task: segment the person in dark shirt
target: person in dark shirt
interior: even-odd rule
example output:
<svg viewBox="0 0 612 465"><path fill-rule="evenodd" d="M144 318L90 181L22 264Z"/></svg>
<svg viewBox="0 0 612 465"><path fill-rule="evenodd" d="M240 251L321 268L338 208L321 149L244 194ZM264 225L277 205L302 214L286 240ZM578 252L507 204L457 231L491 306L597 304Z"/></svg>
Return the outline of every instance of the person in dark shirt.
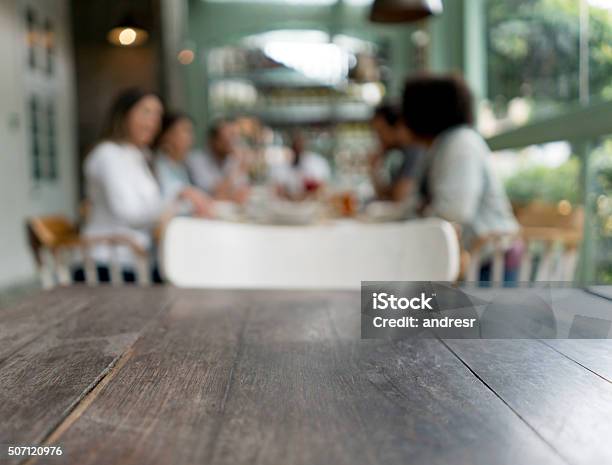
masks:
<svg viewBox="0 0 612 465"><path fill-rule="evenodd" d="M404 202L413 192L418 182L419 168L422 157L422 150L412 143L410 132L401 123L399 110L391 105L384 105L377 108L371 121L372 127L379 141L380 150L371 156L370 173L371 179L378 199L396 202Z"/></svg>

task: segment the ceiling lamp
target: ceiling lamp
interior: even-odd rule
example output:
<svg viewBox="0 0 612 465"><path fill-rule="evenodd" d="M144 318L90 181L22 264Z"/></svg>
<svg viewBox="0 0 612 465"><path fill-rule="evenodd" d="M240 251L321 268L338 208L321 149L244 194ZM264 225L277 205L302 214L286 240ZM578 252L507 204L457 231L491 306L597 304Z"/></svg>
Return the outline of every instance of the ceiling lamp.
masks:
<svg viewBox="0 0 612 465"><path fill-rule="evenodd" d="M177 58L180 64L184 65L188 65L192 64L195 58L195 54L194 51L188 48L185 48L178 52Z"/></svg>
<svg viewBox="0 0 612 465"><path fill-rule="evenodd" d="M442 0L375 0L370 13L370 19L372 22L385 23L393 23L414 22L425 18L429 16L440 14L443 10Z"/></svg>
<svg viewBox="0 0 612 465"><path fill-rule="evenodd" d="M148 38L148 34L146 30L137 23L134 20L132 16L126 16L123 20L110 30L107 35L107 40L114 45L124 47L131 47L144 44Z"/></svg>

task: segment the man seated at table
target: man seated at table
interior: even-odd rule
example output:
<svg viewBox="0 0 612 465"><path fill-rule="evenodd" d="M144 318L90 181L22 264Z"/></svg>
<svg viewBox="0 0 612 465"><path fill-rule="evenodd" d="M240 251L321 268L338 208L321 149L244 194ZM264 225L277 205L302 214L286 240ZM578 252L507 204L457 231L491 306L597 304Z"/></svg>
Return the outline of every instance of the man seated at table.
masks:
<svg viewBox="0 0 612 465"><path fill-rule="evenodd" d="M230 121L222 121L213 124L208 131L207 144L209 148L191 153L187 160L187 165L192 179L195 185L209 194L215 199L232 201L242 203L247 199L249 192L248 172L245 160L240 160L233 152L233 130Z"/></svg>
<svg viewBox="0 0 612 465"><path fill-rule="evenodd" d="M399 109L392 105L387 104L377 108L371 121L372 127L379 141L379 150L371 156L370 175L378 199L395 202L404 202L414 191L415 180L419 174L423 150L413 143L410 131L401 122Z"/></svg>
<svg viewBox="0 0 612 465"><path fill-rule="evenodd" d="M275 183L279 186L281 193L290 198L298 200L302 199L324 187L329 182L331 175L331 169L327 160L322 155L306 149L306 141L304 135L299 131L294 131L291 136L291 147L292 157L290 162L274 168L269 175Z"/></svg>

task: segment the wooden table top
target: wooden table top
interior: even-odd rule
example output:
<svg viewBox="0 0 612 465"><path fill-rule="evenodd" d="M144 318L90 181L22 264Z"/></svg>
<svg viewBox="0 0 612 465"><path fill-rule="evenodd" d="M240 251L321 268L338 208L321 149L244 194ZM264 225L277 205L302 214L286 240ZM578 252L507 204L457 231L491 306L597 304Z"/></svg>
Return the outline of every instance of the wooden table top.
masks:
<svg viewBox="0 0 612 465"><path fill-rule="evenodd" d="M612 464L612 340L360 340L360 293L344 292L242 291L192 291L167 288L80 288L74 287L39 294L11 308L0 310L0 445L60 444L64 455L28 463L113 464L425 464ZM580 291L583 304L605 298ZM28 462L22 458L7 463Z"/></svg>

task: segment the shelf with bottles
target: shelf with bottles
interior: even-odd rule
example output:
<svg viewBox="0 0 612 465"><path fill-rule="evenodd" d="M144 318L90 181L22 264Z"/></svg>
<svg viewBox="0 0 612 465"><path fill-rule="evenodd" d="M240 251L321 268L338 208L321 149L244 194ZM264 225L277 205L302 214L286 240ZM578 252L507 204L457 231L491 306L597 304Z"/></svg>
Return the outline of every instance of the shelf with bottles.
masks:
<svg viewBox="0 0 612 465"><path fill-rule="evenodd" d="M336 125L334 129L334 151L333 155L334 163L337 173L349 176L358 175L367 175L369 171L369 163L370 155L378 148L378 142L369 122L351 122Z"/></svg>
<svg viewBox="0 0 612 465"><path fill-rule="evenodd" d="M290 86L303 84L323 87L333 85L345 79L357 82L374 82L384 80L388 51L373 43L346 36L336 36L334 41L326 43L307 42L299 43L295 39L285 43L263 40L250 40L246 38L241 44L216 47L208 51L206 59L207 76L210 81L230 79L247 80L256 85L268 86L273 85ZM309 64L303 61L310 58Z"/></svg>
<svg viewBox="0 0 612 465"><path fill-rule="evenodd" d="M281 88L294 88L307 87L316 89L334 87L330 84L321 82L285 67L270 68L258 69L219 75L215 74L208 76L209 85L226 82L240 82L247 83L258 89Z"/></svg>
<svg viewBox="0 0 612 465"><path fill-rule="evenodd" d="M307 38L298 31L277 31L246 38L239 45L219 47L209 51L207 58L207 76L208 106L210 114L217 118L238 116L242 114L255 115L269 125L285 125L363 121L370 118L374 108L384 97L386 91L385 78L385 53L377 44L342 35L335 35L332 40L321 31L307 31L308 41L300 42L298 37ZM285 41L290 35L291 40L283 42L276 32L280 32ZM312 42L314 32L318 41Z"/></svg>
<svg viewBox="0 0 612 465"><path fill-rule="evenodd" d="M228 45L211 49L208 53L206 58L206 62L209 78L214 79L248 74L255 70L263 70L281 67L279 63L271 59L260 49L241 46L232 46Z"/></svg>
<svg viewBox="0 0 612 465"><path fill-rule="evenodd" d="M386 88L380 83L347 83L343 89L331 88L281 88L258 90L251 86L241 84L223 87L211 87L209 97L211 113L218 118L247 114L259 117L267 124L274 125L309 124L320 122L349 121L364 121L370 118L376 105L382 100Z"/></svg>
<svg viewBox="0 0 612 465"><path fill-rule="evenodd" d="M219 119L233 117L241 115L247 115L256 117L262 120L266 124L274 127L323 123L332 123L336 121L366 121L372 116L372 108L366 104L355 102L353 103L345 103L334 106L328 105L307 105L309 104L281 106L283 107L254 108L249 110L239 109L212 113L215 119Z"/></svg>

